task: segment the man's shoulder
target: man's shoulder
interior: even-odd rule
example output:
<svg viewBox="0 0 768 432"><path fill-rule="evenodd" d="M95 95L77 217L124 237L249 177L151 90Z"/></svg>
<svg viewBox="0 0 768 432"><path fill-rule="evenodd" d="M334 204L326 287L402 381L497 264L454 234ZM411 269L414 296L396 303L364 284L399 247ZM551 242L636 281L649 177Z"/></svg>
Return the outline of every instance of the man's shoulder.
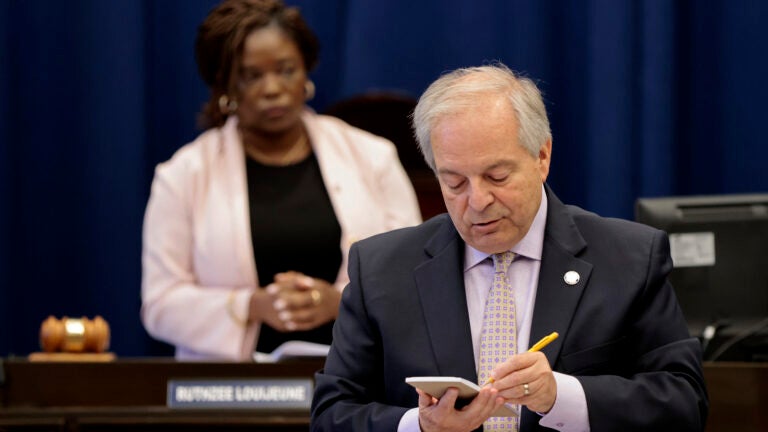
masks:
<svg viewBox="0 0 768 432"><path fill-rule="evenodd" d="M629 247L641 250L647 250L667 242L665 233L655 228L636 222L624 219L602 216L569 204L566 208L580 234L589 245L605 250L621 250Z"/></svg>
<svg viewBox="0 0 768 432"><path fill-rule="evenodd" d="M573 205L566 205L567 210L578 227L583 230L602 232L613 232L624 235L640 235L644 236L653 235L659 232L658 229L636 222L619 218L602 216Z"/></svg>
<svg viewBox="0 0 768 432"><path fill-rule="evenodd" d="M545 185L549 203L547 219L546 236L550 238L564 238L569 239L577 245L583 240L576 240L580 237L589 243L593 240L609 239L615 242L638 240L645 242L656 237L664 235L663 231L634 221L612 217L603 216L575 205L563 204L549 186Z"/></svg>

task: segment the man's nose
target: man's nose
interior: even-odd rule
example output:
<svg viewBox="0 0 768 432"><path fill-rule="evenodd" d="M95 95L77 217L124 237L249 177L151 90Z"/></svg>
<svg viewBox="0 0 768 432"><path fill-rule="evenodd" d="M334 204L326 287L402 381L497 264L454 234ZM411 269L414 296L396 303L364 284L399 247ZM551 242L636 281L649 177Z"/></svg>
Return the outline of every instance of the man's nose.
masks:
<svg viewBox="0 0 768 432"><path fill-rule="evenodd" d="M494 199L492 191L482 182L475 182L477 183L470 184L468 202L469 206L476 211L482 211L492 203Z"/></svg>

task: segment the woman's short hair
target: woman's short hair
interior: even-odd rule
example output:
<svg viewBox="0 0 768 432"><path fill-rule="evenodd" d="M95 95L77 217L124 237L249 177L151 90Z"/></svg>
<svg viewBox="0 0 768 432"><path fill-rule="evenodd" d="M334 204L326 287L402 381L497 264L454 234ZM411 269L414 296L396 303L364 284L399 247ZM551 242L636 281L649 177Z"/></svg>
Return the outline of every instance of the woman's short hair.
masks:
<svg viewBox="0 0 768 432"><path fill-rule="evenodd" d="M233 90L246 38L252 31L275 24L286 33L297 45L307 71L311 70L317 65L319 49L318 39L306 23L297 7L286 7L281 0L225 0L213 9L199 27L195 43L195 57L200 75L210 90L210 98L203 108L200 121L203 127L219 127L227 120L219 107L219 99Z"/></svg>

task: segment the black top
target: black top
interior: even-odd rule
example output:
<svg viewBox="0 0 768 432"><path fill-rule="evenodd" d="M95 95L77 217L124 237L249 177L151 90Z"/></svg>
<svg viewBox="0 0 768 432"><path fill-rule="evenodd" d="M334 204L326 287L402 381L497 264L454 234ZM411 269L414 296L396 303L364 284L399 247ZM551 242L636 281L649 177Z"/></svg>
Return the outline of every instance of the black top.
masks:
<svg viewBox="0 0 768 432"><path fill-rule="evenodd" d="M292 270L333 283L336 279L343 258L340 247L341 229L328 196L315 155L311 154L308 158L296 164L287 166L267 166L246 156L246 166L251 228L253 248L258 271L259 286L264 287L273 282L276 273ZM281 333L266 324L262 324L256 350L262 352L270 352L287 340L302 340L330 344L333 321L318 328L308 331Z"/></svg>

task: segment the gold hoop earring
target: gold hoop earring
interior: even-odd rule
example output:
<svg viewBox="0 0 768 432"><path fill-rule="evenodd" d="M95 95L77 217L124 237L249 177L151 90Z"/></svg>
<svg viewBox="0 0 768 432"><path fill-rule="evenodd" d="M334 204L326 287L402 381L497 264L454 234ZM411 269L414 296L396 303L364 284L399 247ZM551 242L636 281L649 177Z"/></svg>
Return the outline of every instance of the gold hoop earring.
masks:
<svg viewBox="0 0 768 432"><path fill-rule="evenodd" d="M226 94L222 94L218 100L219 108L222 114L227 115L233 114L237 110L238 106L237 102L234 100L230 100Z"/></svg>
<svg viewBox="0 0 768 432"><path fill-rule="evenodd" d="M316 87L315 89L315 85L312 80L307 80L304 85L305 93L305 101L308 101L313 99L315 95Z"/></svg>

